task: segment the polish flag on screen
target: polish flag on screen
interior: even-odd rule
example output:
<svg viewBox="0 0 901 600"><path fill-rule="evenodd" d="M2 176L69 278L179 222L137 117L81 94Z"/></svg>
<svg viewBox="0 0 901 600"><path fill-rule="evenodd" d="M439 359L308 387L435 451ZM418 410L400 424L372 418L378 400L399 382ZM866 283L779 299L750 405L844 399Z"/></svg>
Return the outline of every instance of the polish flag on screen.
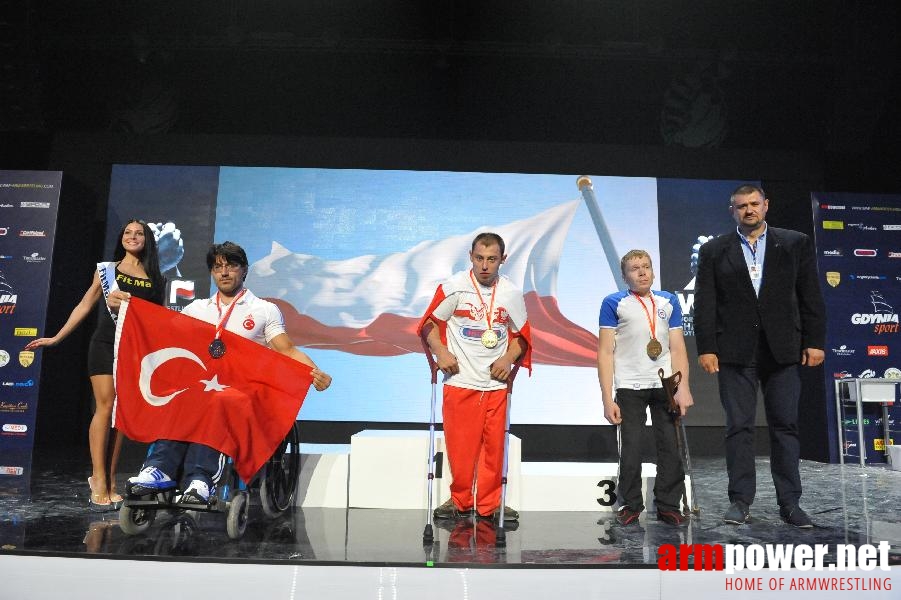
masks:
<svg viewBox="0 0 901 600"><path fill-rule="evenodd" d="M528 218L502 225L489 227L435 241L423 241L406 251L387 255L367 255L344 260L329 260L314 256L295 253L273 241L271 253L251 266L246 285L256 294L276 303L284 315L288 332L295 344L302 347L332 349L360 355L392 356L423 351L416 329L439 284L456 272L472 268L468 257L472 240L481 231L494 231L504 238L508 258L500 271L523 290L532 334L534 363L592 367L596 365L597 337L561 315L556 298L557 273L564 242L580 200L559 205Z"/></svg>
<svg viewBox="0 0 901 600"><path fill-rule="evenodd" d="M221 336L227 348L223 357L214 360L208 352L208 345L214 339L215 326L133 297L120 308L115 341L115 384L117 395L114 410L114 426L131 439L142 442L166 439L206 444L231 457L240 476L248 483L271 456L293 425L312 380L310 367L226 330Z"/></svg>

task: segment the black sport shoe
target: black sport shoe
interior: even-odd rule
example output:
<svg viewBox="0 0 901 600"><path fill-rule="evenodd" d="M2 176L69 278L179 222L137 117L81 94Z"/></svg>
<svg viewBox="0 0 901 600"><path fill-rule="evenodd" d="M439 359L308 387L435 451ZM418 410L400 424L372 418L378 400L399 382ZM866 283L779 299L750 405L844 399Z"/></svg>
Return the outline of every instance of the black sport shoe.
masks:
<svg viewBox="0 0 901 600"><path fill-rule="evenodd" d="M751 521L749 506L740 500L735 500L724 514L724 522L732 524L745 524Z"/></svg>
<svg viewBox="0 0 901 600"><path fill-rule="evenodd" d="M471 516L471 511L462 511L457 508L452 499L448 499L445 503L434 509L433 513L433 517L435 520L444 519L452 519L465 518Z"/></svg>
<svg viewBox="0 0 901 600"><path fill-rule="evenodd" d="M682 526L689 520L684 514L677 510L671 510L657 509L657 519L673 526Z"/></svg>
<svg viewBox="0 0 901 600"><path fill-rule="evenodd" d="M629 506L622 506L617 513L616 518L617 522L621 525L626 526L638 521L642 511L641 508L637 510Z"/></svg>
<svg viewBox="0 0 901 600"><path fill-rule="evenodd" d="M809 529L815 527L812 521L805 511L798 506L795 506L782 509L780 509L780 516L784 522L798 528L805 529Z"/></svg>

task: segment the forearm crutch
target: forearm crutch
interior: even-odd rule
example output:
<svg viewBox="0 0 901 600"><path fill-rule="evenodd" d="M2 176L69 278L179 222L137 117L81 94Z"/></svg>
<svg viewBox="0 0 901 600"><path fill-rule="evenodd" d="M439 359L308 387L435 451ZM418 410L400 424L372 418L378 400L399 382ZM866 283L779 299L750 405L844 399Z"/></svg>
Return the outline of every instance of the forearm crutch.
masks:
<svg viewBox="0 0 901 600"><path fill-rule="evenodd" d="M696 496L686 429L681 414L681 410L675 399L675 395L682 377L681 372L677 371L668 377L664 377L664 371L661 367L658 371L658 376L667 395L668 404L667 409L673 416L677 447L684 474L689 476L690 505L687 496L684 485L682 499L683 511L696 515L700 515L700 510Z"/></svg>
<svg viewBox="0 0 901 600"><path fill-rule="evenodd" d="M507 381L506 406L506 419L504 435L504 445L501 487L501 494L500 505L498 511L499 515L497 525L495 546L502 547L506 546L506 533L504 529L504 516L506 504L509 440L510 430L512 399L512 392L513 382L520 366L519 363L514 363Z"/></svg>
<svg viewBox="0 0 901 600"><path fill-rule="evenodd" d="M433 529L433 493L435 466L435 426L437 377L438 369L425 338L421 336L424 352L429 364L431 376L431 397L429 431L428 466L427 485L427 495L428 499L427 514L427 522L423 534L423 545L430 545L434 542Z"/></svg>

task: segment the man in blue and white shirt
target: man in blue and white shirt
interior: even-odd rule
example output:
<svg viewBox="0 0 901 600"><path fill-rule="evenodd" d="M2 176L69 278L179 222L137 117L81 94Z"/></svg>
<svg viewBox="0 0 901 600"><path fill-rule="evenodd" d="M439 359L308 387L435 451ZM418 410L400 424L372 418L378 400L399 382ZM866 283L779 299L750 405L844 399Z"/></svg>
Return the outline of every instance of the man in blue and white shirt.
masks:
<svg viewBox="0 0 901 600"><path fill-rule="evenodd" d="M673 525L680 525L686 520L680 510L680 501L684 492L684 474L678 451L672 417L667 410L667 397L657 372L662 368L667 376L681 370L682 379L675 397L682 416L693 403L688 380L688 359L682 329L682 314L677 298L669 292L651 290L654 274L650 255L645 250L631 250L621 260L622 275L629 289L606 296L603 302L599 319L598 373L601 388L605 418L612 424L620 426L620 454L618 494L622 501L616 518L623 526L637 521L644 507L641 489L641 458L646 412L650 410L657 452L657 475L654 488L658 519Z"/></svg>

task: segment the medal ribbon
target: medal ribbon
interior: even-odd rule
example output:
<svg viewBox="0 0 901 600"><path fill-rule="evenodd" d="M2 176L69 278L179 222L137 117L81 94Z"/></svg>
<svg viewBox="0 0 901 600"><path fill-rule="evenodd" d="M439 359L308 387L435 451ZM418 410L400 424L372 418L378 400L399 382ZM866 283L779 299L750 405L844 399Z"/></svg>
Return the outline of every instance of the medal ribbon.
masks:
<svg viewBox="0 0 901 600"><path fill-rule="evenodd" d="M656 339L656 320L652 318L646 306L640 296L635 292L630 290L630 293L634 295L638 300L641 304L646 314L647 319L650 327L651 339ZM655 303L653 297L653 293L649 293L650 298L653 312L656 316L656 308Z"/></svg>
<svg viewBox="0 0 901 600"><path fill-rule="evenodd" d="M497 283L497 276L492 287L491 303L486 315L486 319L488 327L488 331L492 329L491 322L491 316L493 313L493 308L496 295L495 291ZM482 306L484 307L485 303L482 297L477 283L471 270L469 275Z"/></svg>
<svg viewBox="0 0 901 600"><path fill-rule="evenodd" d="M246 292L248 288L244 288L233 300L228 307L223 318L220 303L219 294L217 291L216 300L217 309L221 318L219 324L217 325L214 339L216 340L220 339L223 330L238 301Z"/></svg>

